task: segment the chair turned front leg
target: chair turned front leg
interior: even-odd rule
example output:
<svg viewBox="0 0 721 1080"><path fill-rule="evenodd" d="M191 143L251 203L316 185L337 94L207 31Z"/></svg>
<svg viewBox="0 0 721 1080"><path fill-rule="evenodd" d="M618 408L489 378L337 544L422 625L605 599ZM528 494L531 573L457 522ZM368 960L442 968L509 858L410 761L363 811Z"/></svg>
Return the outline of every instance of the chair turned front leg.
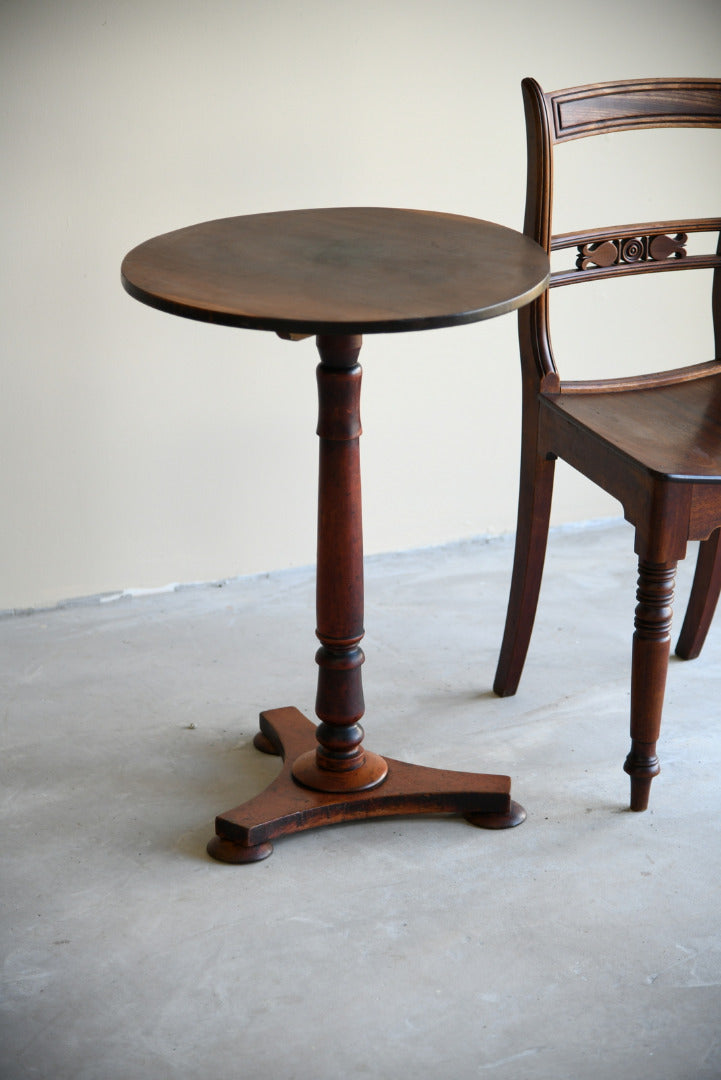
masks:
<svg viewBox="0 0 721 1080"><path fill-rule="evenodd" d="M670 633L676 562L654 563L639 559L639 571L632 658L630 731L632 744L623 769L631 776L631 791L630 810L643 811L647 809L652 779L661 771L655 748L660 730L670 647Z"/></svg>

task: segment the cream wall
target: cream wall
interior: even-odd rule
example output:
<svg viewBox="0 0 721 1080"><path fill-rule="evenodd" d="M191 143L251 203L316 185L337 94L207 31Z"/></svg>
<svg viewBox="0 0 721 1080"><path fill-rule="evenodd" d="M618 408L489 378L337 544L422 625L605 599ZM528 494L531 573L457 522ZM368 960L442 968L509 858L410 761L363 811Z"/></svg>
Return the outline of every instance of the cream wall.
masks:
<svg viewBox="0 0 721 1080"><path fill-rule="evenodd" d="M549 89L609 77L719 74L721 7L718 1L557 0L551 5L521 0L364 0L4 0L0 7L3 253L0 325L0 610L38 606L101 592L212 579L313 562L316 471L314 344L286 344L272 335L207 326L162 315L131 300L119 286L119 265L125 251L147 237L200 220L249 212L323 205L396 205L470 214L521 227L524 180L524 139L519 82L532 73ZM461 329L367 339L364 347L363 454L366 549L371 553L514 529L519 425L515 318L511 316ZM628 332L607 330L615 294L605 293L555 344L579 345L605 357ZM554 520L579 520L618 513L614 503L561 471ZM567 186L574 201L585 188L592 206L603 196L628 192L624 177L603 177L605 146L595 160L572 165ZM634 190L644 216L686 144L670 143L666 160L649 160L650 182ZM702 211L718 214L719 153L696 168ZM690 297L679 332L703 359L712 355L709 326L689 329ZM631 347L646 362L644 334ZM663 292L655 313L673 311Z"/></svg>

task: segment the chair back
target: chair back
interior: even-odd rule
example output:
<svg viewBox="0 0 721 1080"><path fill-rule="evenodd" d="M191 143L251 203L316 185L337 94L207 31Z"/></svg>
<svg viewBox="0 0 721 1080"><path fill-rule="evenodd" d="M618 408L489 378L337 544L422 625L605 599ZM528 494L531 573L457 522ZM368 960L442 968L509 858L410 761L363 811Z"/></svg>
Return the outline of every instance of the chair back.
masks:
<svg viewBox="0 0 721 1080"><path fill-rule="evenodd" d="M527 78L522 85L526 120L528 164L524 231L549 253L575 249L575 265L551 273L549 288L630 275L704 268L713 268L712 303L716 361L653 376L560 383L551 345L548 320L548 291L518 314L524 377L546 392L621 388L696 377L721 366L721 218L698 218L628 224L555 234L552 225L555 145L582 138L633 129L674 127L721 128L721 79L652 79L609 82L545 93L534 79ZM695 255L686 250L690 234L709 234L708 252Z"/></svg>

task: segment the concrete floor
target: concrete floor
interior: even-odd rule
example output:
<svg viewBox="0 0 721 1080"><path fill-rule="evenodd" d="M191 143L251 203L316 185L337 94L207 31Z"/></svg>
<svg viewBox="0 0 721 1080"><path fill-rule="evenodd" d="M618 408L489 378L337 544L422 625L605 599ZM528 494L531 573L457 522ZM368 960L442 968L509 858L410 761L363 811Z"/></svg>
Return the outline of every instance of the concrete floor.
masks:
<svg viewBox="0 0 721 1080"><path fill-rule="evenodd" d="M367 746L390 756L431 765L511 774L529 820L516 830L493 833L454 818L394 819L331 827L277 841L270 859L244 868L215 863L204 854L214 815L263 789L280 766L251 747L259 709L295 704L311 716L314 694L313 573L305 570L146 597L78 605L1 620L3 982L0 1077L57 1080L337 1080L342 1077L423 1080L708 1080L721 1078L721 730L721 632L714 630L699 661L671 664L658 777L647 814L625 812L630 640L636 574L631 527L619 524L553 532L540 610L524 680L516 698L500 701L490 691L509 583L512 543L508 537L368 560L365 665ZM692 565L679 574L679 613L685 601Z"/></svg>

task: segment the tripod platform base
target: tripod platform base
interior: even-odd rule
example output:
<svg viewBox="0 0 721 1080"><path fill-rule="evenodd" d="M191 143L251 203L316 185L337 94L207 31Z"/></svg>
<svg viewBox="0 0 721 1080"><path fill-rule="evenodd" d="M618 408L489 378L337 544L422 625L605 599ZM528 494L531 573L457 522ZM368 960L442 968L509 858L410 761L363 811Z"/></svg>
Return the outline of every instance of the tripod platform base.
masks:
<svg viewBox="0 0 721 1080"><path fill-rule="evenodd" d="M264 792L237 807L218 816L216 820L216 835L208 845L208 853L217 860L230 863L260 862L273 852L271 840L324 825L382 817L448 813L462 815L473 825L494 829L514 827L525 819L525 811L510 798L511 781L508 776L468 773L424 767L386 758L388 773L383 782L369 790L338 793L323 792L304 787L293 775L293 765L300 756L316 748L315 725L296 708L288 707L260 713L260 732L253 741L258 749L281 756L284 762L282 771Z"/></svg>

